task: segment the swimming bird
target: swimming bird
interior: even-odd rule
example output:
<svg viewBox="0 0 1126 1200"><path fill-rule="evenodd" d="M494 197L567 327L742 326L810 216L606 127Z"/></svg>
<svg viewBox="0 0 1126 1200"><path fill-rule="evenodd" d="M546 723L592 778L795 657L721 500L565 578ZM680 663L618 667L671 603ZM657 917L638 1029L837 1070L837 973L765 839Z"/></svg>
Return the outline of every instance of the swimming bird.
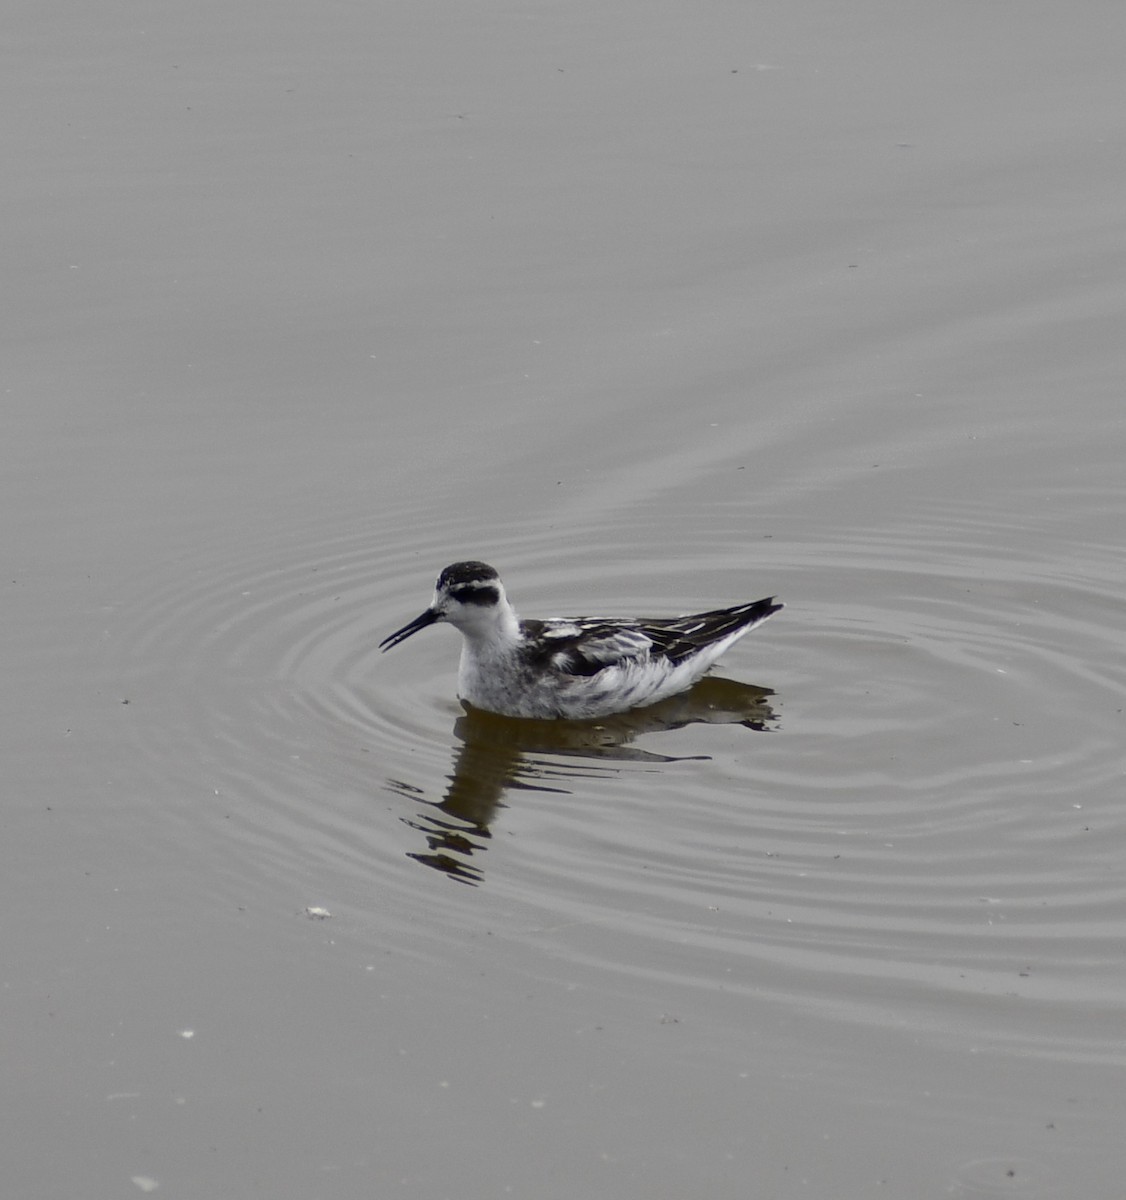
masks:
<svg viewBox="0 0 1126 1200"><path fill-rule="evenodd" d="M733 643L784 606L771 597L733 607L676 617L637 620L617 618L558 618L521 620L513 609L497 570L481 561L464 561L447 566L438 577L432 602L423 613L379 643L384 652L431 624L449 622L464 636L457 683L459 697L475 708L510 717L583 719L602 717L655 703L686 689L700 679Z"/></svg>

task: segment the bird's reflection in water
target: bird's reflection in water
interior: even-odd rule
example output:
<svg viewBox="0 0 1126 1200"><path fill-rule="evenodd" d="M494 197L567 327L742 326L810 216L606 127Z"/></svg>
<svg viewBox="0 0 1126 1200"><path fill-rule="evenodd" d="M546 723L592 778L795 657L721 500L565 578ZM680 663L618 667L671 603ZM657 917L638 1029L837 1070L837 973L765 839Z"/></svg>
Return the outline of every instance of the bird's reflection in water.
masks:
<svg viewBox="0 0 1126 1200"><path fill-rule="evenodd" d="M631 744L642 734L676 729L694 723L735 724L759 731L770 729L775 721L770 689L707 676L688 691L652 706L597 720L576 721L506 718L470 708L455 722L454 733L460 744L455 750L453 768L443 800L429 802L418 788L393 780L390 788L422 805L416 817L403 819L426 838L427 851L408 854L417 862L440 871L455 881L476 884L483 878L483 868L472 859L487 847L491 823L508 790L569 793L569 781L614 773L612 763L623 761L658 764L705 756L664 756Z"/></svg>

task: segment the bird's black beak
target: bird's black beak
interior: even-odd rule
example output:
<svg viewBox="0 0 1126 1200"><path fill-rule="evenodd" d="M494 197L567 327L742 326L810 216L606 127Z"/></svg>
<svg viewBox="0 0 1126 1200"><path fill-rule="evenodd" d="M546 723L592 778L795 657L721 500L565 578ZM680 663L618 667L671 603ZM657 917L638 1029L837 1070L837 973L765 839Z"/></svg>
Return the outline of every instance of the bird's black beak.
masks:
<svg viewBox="0 0 1126 1200"><path fill-rule="evenodd" d="M439 613L429 607L420 615L403 627L390 635L380 643L380 649L385 651L399 644L418 631L440 620Z"/></svg>

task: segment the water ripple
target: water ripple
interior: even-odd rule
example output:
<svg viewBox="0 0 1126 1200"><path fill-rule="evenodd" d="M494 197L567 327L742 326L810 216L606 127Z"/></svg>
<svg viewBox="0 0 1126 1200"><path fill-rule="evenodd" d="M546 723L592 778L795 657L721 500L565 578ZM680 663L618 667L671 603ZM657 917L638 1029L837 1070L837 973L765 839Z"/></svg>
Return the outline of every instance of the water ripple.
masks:
<svg viewBox="0 0 1126 1200"><path fill-rule="evenodd" d="M758 686L715 678L692 695L623 720L581 724L513 722L464 713L453 697L457 639L446 630L412 642L409 652L380 656L378 639L420 609L451 542L473 545L473 532L397 514L414 544L308 529L263 541L254 557L210 549L165 567L162 582L117 604L111 631L116 664L132 700L135 747L165 788L167 814L184 837L212 838L232 893L273 904L279 891L313 899L327 888L403 951L439 956L449 941L479 927L481 896L505 907L512 954L549 947L555 965L758 996L840 1020L899 1023L941 1035L956 1031L1040 1054L1121 1061L1123 915L1122 716L1126 677L1118 644L1117 560L1108 546L1086 547L1083 560L1055 565L998 545L997 528L951 505L906 529L857 530L820 544L780 539L757 566L791 601L785 615L730 656L726 674L745 677L752 661ZM645 597L693 595L723 559L709 542L671 568L656 555L624 563L588 539L600 592L660 610ZM530 530L517 526L485 547L533 597L578 574L572 550L548 558Z"/></svg>

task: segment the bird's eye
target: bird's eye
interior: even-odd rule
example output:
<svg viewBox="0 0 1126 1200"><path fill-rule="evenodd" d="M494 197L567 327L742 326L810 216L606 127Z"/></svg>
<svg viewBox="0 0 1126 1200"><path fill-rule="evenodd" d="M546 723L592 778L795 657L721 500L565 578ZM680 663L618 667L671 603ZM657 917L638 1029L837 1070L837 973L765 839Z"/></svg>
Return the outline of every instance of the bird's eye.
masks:
<svg viewBox="0 0 1126 1200"><path fill-rule="evenodd" d="M462 604L475 605L484 607L494 605L499 601L499 594L496 588L489 586L464 586L451 589L449 594L452 599Z"/></svg>

